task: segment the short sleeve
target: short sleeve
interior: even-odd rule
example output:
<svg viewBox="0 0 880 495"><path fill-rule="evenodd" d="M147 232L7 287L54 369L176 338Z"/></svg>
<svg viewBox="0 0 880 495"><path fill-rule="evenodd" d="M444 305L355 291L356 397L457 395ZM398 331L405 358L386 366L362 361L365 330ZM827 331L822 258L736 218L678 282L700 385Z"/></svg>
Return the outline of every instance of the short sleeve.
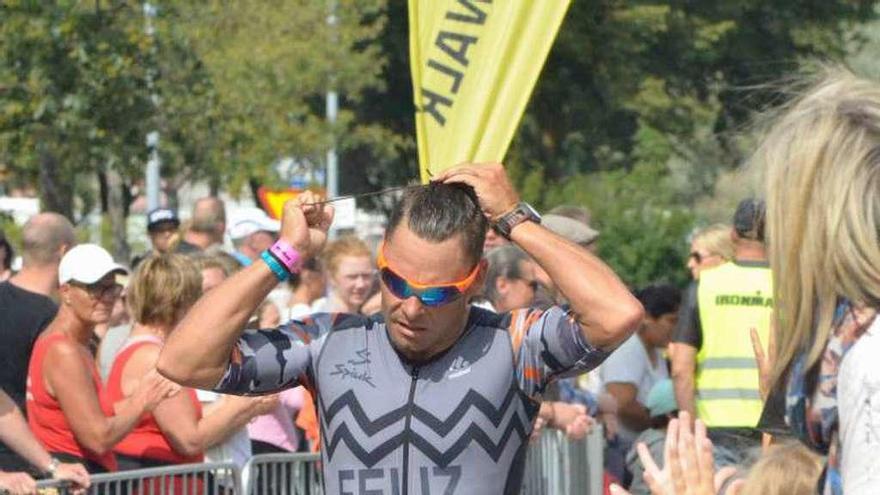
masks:
<svg viewBox="0 0 880 495"><path fill-rule="evenodd" d="M648 364L645 360L644 350L638 348L643 345L637 335L633 335L608 357L601 369L602 382L605 384L612 383L626 383L634 385L638 387L645 372Z"/></svg>
<svg viewBox="0 0 880 495"><path fill-rule="evenodd" d="M591 345L584 337L580 325L570 311L554 306L545 311L530 309L515 310L506 316L515 354L516 374L521 389L529 396L541 395L548 384L556 379L577 375L594 369L606 359L609 353Z"/></svg>
<svg viewBox="0 0 880 495"><path fill-rule="evenodd" d="M298 321L292 321L273 329L246 330L239 338L232 351L226 372L214 390L221 393L243 395L273 393L302 384L307 384L311 375L312 352L320 347L331 327L334 315L326 314L318 314Z"/></svg>
<svg viewBox="0 0 880 495"><path fill-rule="evenodd" d="M698 305L697 293L698 286L696 282L692 282L686 290L681 307L679 311L679 316L677 325L673 333L671 341L675 343L681 343L689 345L699 350L702 344L702 333Z"/></svg>

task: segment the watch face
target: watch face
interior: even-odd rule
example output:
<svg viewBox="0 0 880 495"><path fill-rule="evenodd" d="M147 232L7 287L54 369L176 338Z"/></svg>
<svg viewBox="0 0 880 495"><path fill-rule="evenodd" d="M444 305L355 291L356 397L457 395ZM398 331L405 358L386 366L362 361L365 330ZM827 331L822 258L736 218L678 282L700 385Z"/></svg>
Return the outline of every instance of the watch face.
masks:
<svg viewBox="0 0 880 495"><path fill-rule="evenodd" d="M522 202L523 206L528 213L529 218L537 223L541 223L541 217L539 213L528 203Z"/></svg>

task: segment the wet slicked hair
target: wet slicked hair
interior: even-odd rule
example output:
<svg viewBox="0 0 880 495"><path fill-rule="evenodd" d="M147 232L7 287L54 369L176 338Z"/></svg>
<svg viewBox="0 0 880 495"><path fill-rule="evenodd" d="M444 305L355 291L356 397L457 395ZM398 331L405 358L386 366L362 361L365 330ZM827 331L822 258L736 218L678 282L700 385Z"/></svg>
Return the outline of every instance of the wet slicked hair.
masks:
<svg viewBox="0 0 880 495"><path fill-rule="evenodd" d="M434 242L442 242L460 234L466 255L475 263L482 257L488 222L480 207L475 193L472 187L461 184L432 183L428 185L407 190L391 214L386 235L390 237L394 231L402 222L406 222L407 227L420 238Z"/></svg>

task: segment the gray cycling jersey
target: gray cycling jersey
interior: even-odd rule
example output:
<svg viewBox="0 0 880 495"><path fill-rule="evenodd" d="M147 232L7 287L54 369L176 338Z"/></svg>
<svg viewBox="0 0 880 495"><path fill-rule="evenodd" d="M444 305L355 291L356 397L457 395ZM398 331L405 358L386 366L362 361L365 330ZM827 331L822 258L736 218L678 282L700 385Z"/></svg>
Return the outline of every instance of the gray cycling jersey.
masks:
<svg viewBox="0 0 880 495"><path fill-rule="evenodd" d="M522 310L500 315L472 307L465 332L450 349L427 364L409 365L393 348L381 316L371 318L339 314L319 314L305 320L291 322L273 330L246 331L237 343L227 370L216 391L239 394L272 392L302 384L312 389L320 419L325 490L328 495L408 495L517 494L520 490L529 435L539 408L541 393L551 380L588 371L601 363L608 354L585 343L579 324L561 308L553 307L546 311Z"/></svg>

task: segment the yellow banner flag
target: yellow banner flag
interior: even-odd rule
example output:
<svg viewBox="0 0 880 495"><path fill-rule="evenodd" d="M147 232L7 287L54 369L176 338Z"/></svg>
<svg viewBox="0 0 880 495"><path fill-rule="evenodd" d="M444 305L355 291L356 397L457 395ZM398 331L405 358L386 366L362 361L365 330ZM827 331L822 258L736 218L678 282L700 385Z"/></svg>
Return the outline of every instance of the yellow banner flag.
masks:
<svg viewBox="0 0 880 495"><path fill-rule="evenodd" d="M410 58L416 113L417 140L422 182L427 182L430 173L434 175L461 162L502 161L569 4L569 0L409 0Z"/></svg>

